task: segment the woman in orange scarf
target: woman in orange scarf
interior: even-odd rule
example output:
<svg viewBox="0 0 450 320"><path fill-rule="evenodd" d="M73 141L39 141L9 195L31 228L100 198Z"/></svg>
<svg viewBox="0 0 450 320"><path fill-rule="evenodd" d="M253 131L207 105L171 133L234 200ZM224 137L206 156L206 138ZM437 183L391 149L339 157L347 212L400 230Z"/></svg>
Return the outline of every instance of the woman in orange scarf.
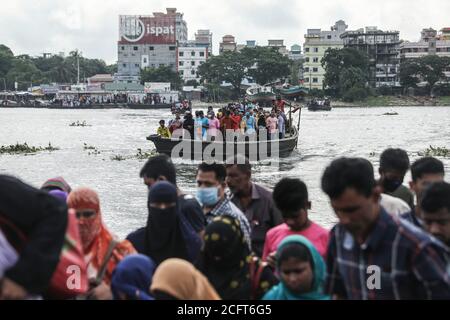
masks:
<svg viewBox="0 0 450 320"><path fill-rule="evenodd" d="M95 299L112 299L112 293L110 287L112 273L118 263L127 255L137 253L130 242L126 240L119 242L114 237L103 224L100 207L100 201L96 192L88 188L79 188L69 194L67 201L69 208L75 209L86 263L88 267L88 276L91 286L89 297Z"/></svg>

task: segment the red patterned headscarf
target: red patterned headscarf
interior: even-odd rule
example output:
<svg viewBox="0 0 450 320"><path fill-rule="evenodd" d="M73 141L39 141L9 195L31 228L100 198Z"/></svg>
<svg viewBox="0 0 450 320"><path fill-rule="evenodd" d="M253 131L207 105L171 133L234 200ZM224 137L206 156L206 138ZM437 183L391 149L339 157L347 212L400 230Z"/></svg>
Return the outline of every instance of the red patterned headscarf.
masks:
<svg viewBox="0 0 450 320"><path fill-rule="evenodd" d="M96 212L95 216L78 220L80 234L85 256L92 257L88 264L92 264L94 268L99 269L106 255L110 244L113 239L113 235L108 231L102 220L102 216L100 208L100 201L96 192L88 188L80 188L71 192L67 200L69 208L77 210L93 210ZM131 254L136 253L135 249L129 241L125 240L116 245L111 258L108 263L106 275L104 280L109 284L111 276L116 264L122 260L124 256Z"/></svg>

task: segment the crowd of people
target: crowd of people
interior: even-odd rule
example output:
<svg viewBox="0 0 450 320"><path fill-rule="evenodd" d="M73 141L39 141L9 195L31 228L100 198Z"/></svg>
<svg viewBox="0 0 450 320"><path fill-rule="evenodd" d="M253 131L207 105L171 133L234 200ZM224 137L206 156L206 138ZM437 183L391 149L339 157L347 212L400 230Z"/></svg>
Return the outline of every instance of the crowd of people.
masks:
<svg viewBox="0 0 450 320"><path fill-rule="evenodd" d="M372 164L367 159L342 157L334 160L324 169L321 179L321 188L328 197L339 222L329 231L308 216L313 204L306 183L297 177L284 178L277 182L272 191L253 181L251 165L245 157L238 155L224 164L204 162L198 166L195 179L197 189L195 197L184 192L177 185L176 168L169 157L161 154L150 158L141 169L140 176L148 191L146 225L131 231L124 241L115 237L104 223L101 202L97 193L91 188L73 188L61 177L50 179L38 190L11 176L0 175L0 299L193 300L240 300L419 299L450 299L450 184L444 181L445 170L442 161L432 157L419 158L411 166L405 150L389 148L381 154L379 171L380 177L376 180ZM408 188L402 184L409 169L412 177Z"/></svg>
<svg viewBox="0 0 450 320"><path fill-rule="evenodd" d="M227 130L244 134L251 135L255 134L259 137L260 130L267 131L267 139L272 140L285 138L286 132L289 127L289 123L285 111L285 106L286 102L280 98L273 101L272 110L270 111L265 110L257 104L247 101L240 103L231 103L215 112L212 106L209 106L206 113L202 110L195 111L195 118L192 114L190 110L184 112L184 116L181 120L182 113L178 110L174 112L174 119L171 119L166 126L166 121L163 119L159 121L160 126L157 130L157 134L163 138L171 138L172 133L176 130L184 129L188 132L191 139L206 141L216 141L219 131L225 138Z"/></svg>

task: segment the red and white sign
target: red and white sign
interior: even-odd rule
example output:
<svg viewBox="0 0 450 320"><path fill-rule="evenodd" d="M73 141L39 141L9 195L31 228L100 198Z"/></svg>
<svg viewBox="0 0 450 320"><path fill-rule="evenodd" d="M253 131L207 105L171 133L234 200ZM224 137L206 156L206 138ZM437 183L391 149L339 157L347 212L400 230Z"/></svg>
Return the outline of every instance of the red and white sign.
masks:
<svg viewBox="0 0 450 320"><path fill-rule="evenodd" d="M119 44L176 44L176 39L175 16L149 17L151 16L136 16L122 15L120 18L120 29L119 27L120 37Z"/></svg>

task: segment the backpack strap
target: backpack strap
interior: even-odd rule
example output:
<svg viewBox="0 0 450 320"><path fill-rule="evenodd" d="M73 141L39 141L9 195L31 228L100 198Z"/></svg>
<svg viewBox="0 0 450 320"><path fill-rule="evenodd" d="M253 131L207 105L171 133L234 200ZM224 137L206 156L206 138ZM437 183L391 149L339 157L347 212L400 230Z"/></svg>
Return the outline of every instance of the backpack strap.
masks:
<svg viewBox="0 0 450 320"><path fill-rule="evenodd" d="M103 261L101 265L97 274L97 276L95 279L95 283L96 285L100 285L106 273L108 263L112 256L114 248L115 248L118 243L116 240L112 239L110 243L109 244L108 249L106 253Z"/></svg>

